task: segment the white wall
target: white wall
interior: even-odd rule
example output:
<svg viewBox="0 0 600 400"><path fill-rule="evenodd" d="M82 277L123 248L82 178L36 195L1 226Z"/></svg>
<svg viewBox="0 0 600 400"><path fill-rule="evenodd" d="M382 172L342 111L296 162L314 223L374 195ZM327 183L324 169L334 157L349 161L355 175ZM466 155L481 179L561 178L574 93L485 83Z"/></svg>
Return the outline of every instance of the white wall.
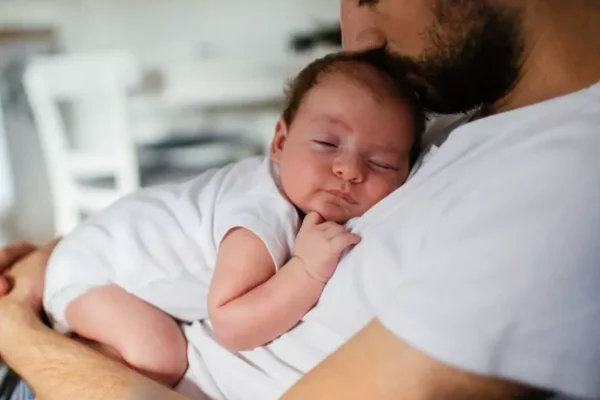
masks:
<svg viewBox="0 0 600 400"><path fill-rule="evenodd" d="M132 49L142 58L149 61L203 56L276 56L285 54L290 33L338 21L338 0L5 0L0 3L0 25L42 26L49 25L56 27L61 41L67 49L75 51L124 47Z"/></svg>

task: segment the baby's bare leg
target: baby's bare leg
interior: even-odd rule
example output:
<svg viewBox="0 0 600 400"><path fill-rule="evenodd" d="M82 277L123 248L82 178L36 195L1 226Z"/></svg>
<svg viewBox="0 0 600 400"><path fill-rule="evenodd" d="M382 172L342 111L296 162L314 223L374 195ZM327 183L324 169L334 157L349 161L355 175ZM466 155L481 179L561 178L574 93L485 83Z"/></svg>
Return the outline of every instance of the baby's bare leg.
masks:
<svg viewBox="0 0 600 400"><path fill-rule="evenodd" d="M83 337L114 348L127 364L153 379L170 386L175 385L182 377L187 367L187 351L185 338L177 323L164 312L130 294L118 286L112 285L94 289L70 303L66 311L66 318L69 325L74 332Z"/></svg>

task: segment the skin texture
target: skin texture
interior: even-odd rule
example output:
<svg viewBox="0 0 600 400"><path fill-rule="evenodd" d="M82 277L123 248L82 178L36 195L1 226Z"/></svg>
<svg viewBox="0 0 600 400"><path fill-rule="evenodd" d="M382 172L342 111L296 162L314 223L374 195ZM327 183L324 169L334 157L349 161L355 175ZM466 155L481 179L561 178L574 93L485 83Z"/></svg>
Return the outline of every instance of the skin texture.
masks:
<svg viewBox="0 0 600 400"><path fill-rule="evenodd" d="M376 319L302 380L283 398L292 399L380 399L497 399L534 397L530 390L518 384L470 374L442 364L388 332ZM0 355L31 383L40 396L47 400L70 398L102 399L106 398L129 399L142 381L144 390L153 391L158 398L171 398L169 393L136 376L125 367L108 361L96 353L44 329L35 318L34 307L41 294L35 280L42 276L45 260L34 257L14 267L18 289L0 300ZM600 33L600 4L595 0L520 0L493 0L494 4L521 8L522 14L523 53L519 63L519 79L507 94L493 103L492 112L503 112L549 99L587 87L600 80L600 48L596 45ZM345 46L350 49L384 45L393 39L395 53L420 58L425 44L420 33L430 26L435 17L431 8L434 0L381 0L380 4L357 7L358 1L342 0L342 18ZM10 267L13 261L2 252L5 262L0 269ZM459 6L462 1L452 1Z"/></svg>

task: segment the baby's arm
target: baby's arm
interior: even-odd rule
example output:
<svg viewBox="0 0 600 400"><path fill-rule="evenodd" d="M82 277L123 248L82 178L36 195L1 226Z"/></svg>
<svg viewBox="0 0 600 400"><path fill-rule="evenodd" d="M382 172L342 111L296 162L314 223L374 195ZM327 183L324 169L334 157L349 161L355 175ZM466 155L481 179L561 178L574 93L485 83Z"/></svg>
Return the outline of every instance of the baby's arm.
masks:
<svg viewBox="0 0 600 400"><path fill-rule="evenodd" d="M83 337L114 349L120 358L132 367L147 376L169 386L176 384L181 378L187 367L187 348L185 339L177 323L167 314L127 292L118 286L111 285L93 289L76 299L67 307L66 318L69 325L74 332Z"/></svg>
<svg viewBox="0 0 600 400"><path fill-rule="evenodd" d="M272 258L264 243L254 234L247 229L239 228L230 231L221 243L218 253L216 270L211 285L208 302L209 312L215 335L222 345L233 351L247 350L267 343L295 326L317 301L327 281L333 274L343 251L360 240L356 235L347 232L345 228L332 222L322 223L321 217L316 214L310 214L305 219L296 241L294 257L275 274L275 266Z"/></svg>

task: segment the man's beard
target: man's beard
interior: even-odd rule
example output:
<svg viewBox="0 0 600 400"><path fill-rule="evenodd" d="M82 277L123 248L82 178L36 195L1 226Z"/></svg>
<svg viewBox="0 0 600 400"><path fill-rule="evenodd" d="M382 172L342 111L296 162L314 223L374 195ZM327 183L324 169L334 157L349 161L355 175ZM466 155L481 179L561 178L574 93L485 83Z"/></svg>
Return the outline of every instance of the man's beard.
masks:
<svg viewBox="0 0 600 400"><path fill-rule="evenodd" d="M419 59L393 54L386 49L380 49L380 55L388 67L388 71L399 79L408 80L415 86L422 104L428 111L442 114L463 113L482 106L490 106L502 98L514 87L519 75L519 66L523 52L520 15L516 10L494 7L481 0L456 0L451 4L446 0L437 0L436 12L437 22L423 32L423 39L429 44Z"/></svg>

